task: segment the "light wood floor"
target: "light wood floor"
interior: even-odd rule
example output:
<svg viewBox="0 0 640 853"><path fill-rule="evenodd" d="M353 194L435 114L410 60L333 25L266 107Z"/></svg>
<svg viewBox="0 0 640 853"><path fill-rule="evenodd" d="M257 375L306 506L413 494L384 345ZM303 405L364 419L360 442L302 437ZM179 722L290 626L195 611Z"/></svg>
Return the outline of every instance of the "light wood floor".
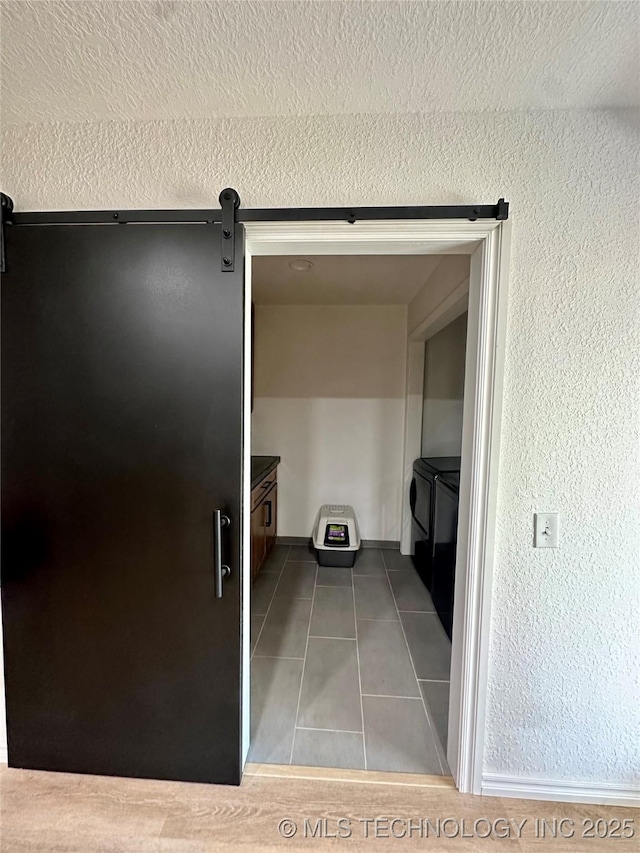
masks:
<svg viewBox="0 0 640 853"><path fill-rule="evenodd" d="M92 853L97 850L112 853L206 853L210 851L293 851L341 846L346 851L420 850L425 851L482 851L486 850L595 852L639 850L640 810L463 796L457 793L448 778L408 778L409 784L390 784L383 775L370 777L374 784L351 781L332 781L340 772L324 771L324 778L292 778L293 768L282 778L260 775L265 766L254 766L239 788L230 787L25 771L0 766L1 806L1 849L3 853ZM447 824L448 831L463 830L470 834L475 819L526 821L521 839L420 837L416 828L412 838L385 838L391 824L369 824L369 838L365 838L363 818L411 818L417 828L421 819L454 819ZM636 837L632 840L536 839L534 819L569 818L575 822L576 836L582 833L582 821L589 818L633 820ZM336 833L338 817L350 821L352 836L346 839L304 837L304 818L314 830L318 819L326 819L326 830ZM295 839L283 839L278 831L278 823L288 817L299 827ZM397 835L407 830L406 822L393 824ZM487 823L478 825L481 835Z"/></svg>

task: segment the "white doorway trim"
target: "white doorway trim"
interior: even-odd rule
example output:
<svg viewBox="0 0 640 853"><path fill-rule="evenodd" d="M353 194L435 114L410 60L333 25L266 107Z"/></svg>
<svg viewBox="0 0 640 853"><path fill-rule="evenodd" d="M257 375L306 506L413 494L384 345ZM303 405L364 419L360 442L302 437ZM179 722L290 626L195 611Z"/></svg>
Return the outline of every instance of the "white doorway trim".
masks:
<svg viewBox="0 0 640 853"><path fill-rule="evenodd" d="M464 793L481 793L486 703L486 690L500 429L510 233L510 221L421 220L417 221L390 220L349 223L246 223L246 257L245 316L245 418L244 441L245 486L250 462L250 345L251 257L269 255L375 255L466 254L471 256L462 457L450 699L448 761L458 789ZM244 758L247 754L249 733L249 609L250 567L247 559L243 568L243 658ZM244 500L243 553L249 555L249 500Z"/></svg>

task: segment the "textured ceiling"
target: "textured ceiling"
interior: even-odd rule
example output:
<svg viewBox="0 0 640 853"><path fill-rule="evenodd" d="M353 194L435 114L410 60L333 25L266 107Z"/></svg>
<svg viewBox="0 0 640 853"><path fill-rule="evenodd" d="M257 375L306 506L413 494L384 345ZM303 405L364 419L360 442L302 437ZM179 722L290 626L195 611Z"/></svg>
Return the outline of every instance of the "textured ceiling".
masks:
<svg viewBox="0 0 640 853"><path fill-rule="evenodd" d="M255 257L252 262L252 281L253 299L256 304L305 304L309 305L334 304L371 304L376 305L408 304L424 284L441 261L443 256L304 256L314 264L308 271L297 271L291 268L289 263L296 258L280 256Z"/></svg>
<svg viewBox="0 0 640 853"><path fill-rule="evenodd" d="M2 8L2 125L59 121L136 120L259 116L450 111L533 108L587 108L627 106L638 104L638 4L631 2L489 2L277 2L187 2L3 2Z"/></svg>

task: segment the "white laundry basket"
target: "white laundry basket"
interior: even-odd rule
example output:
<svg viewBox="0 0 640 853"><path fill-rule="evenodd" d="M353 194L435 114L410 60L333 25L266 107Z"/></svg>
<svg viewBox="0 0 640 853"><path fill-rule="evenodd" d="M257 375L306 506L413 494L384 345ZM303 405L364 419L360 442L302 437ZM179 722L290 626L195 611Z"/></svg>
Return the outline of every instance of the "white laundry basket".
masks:
<svg viewBox="0 0 640 853"><path fill-rule="evenodd" d="M353 507L346 505L339 505L327 504L321 506L317 516L313 534L313 544L317 554L319 566L352 567L361 544L359 529Z"/></svg>

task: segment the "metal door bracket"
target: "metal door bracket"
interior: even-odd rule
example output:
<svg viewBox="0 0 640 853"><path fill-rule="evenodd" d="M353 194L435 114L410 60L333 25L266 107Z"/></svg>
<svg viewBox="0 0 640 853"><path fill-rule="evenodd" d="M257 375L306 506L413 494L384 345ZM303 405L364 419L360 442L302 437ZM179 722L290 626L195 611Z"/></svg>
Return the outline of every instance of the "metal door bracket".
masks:
<svg viewBox="0 0 640 853"><path fill-rule="evenodd" d="M219 200L222 209L221 230L221 271L233 271L235 259L235 233L236 211L240 204L240 198L238 193L232 188L226 188L220 193Z"/></svg>
<svg viewBox="0 0 640 853"><path fill-rule="evenodd" d="M11 221L13 209L13 202L11 198L4 193L0 193L0 273L6 272L6 258L5 235L5 227L7 222Z"/></svg>

